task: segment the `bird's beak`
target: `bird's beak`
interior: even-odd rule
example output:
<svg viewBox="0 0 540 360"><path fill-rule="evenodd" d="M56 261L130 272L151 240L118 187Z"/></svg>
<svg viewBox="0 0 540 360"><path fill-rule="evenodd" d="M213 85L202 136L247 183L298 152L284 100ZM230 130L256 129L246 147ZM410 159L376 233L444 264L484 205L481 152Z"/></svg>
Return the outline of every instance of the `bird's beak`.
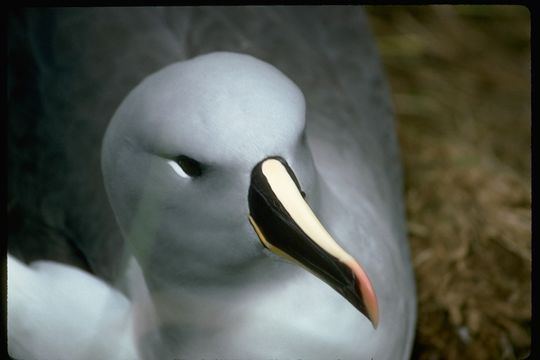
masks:
<svg viewBox="0 0 540 360"><path fill-rule="evenodd" d="M353 257L340 247L319 221L305 200L297 179L284 159L277 157L272 157L259 162L252 171L248 198L250 211L249 220L261 242L267 249L304 267L320 278L332 287L368 318L376 329L378 323L378 304L374 289L364 270Z"/></svg>

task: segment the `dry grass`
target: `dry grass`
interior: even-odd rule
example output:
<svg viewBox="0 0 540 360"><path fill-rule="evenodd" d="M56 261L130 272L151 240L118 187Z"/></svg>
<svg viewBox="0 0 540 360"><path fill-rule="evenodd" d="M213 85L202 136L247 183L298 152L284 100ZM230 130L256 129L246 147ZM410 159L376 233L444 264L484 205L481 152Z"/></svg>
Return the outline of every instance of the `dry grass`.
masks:
<svg viewBox="0 0 540 360"><path fill-rule="evenodd" d="M419 318L414 358L421 359L520 359L529 355L531 339L531 249L530 56L530 16L527 8L514 6L433 6L409 7L369 6L368 11L392 88L406 175L406 195L410 238L419 294Z"/></svg>

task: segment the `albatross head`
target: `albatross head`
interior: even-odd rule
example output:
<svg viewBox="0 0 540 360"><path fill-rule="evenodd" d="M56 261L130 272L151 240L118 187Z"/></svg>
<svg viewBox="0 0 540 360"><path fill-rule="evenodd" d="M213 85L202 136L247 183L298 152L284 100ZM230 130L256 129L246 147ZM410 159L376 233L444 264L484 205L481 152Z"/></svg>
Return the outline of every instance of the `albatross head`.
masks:
<svg viewBox="0 0 540 360"><path fill-rule="evenodd" d="M112 118L103 143L102 164L107 192L122 232L145 274L152 277L154 283L176 281L179 286L195 282L219 281L224 275L239 274L272 252L299 264L325 281L348 300L376 325L378 321L377 301L371 283L360 266L325 230L308 204L316 204L317 174L304 136L305 106L303 94L294 83L274 67L250 56L223 52L209 54L171 65L148 77L128 95Z"/></svg>

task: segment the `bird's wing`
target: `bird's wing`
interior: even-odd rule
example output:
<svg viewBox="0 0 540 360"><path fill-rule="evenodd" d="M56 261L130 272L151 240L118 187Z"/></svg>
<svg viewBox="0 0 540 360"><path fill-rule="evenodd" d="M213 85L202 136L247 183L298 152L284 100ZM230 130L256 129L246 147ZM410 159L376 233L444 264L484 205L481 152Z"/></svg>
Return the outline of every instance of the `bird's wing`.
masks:
<svg viewBox="0 0 540 360"><path fill-rule="evenodd" d="M137 352L131 335L133 318L130 302L119 292L100 280L77 268L48 261L35 262L29 267L8 254L7 270L9 291L7 300L8 350L12 358L32 360L53 358L70 359L119 359L132 360L137 359Z"/></svg>

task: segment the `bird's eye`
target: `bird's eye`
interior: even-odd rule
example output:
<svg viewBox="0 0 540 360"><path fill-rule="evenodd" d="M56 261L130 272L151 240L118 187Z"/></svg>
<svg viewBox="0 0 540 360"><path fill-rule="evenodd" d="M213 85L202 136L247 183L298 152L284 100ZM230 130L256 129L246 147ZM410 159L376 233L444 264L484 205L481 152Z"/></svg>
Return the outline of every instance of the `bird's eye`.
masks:
<svg viewBox="0 0 540 360"><path fill-rule="evenodd" d="M189 178L198 177L202 175L202 165L197 161L185 155L181 155L172 160L171 159L168 163L178 175L185 178Z"/></svg>

